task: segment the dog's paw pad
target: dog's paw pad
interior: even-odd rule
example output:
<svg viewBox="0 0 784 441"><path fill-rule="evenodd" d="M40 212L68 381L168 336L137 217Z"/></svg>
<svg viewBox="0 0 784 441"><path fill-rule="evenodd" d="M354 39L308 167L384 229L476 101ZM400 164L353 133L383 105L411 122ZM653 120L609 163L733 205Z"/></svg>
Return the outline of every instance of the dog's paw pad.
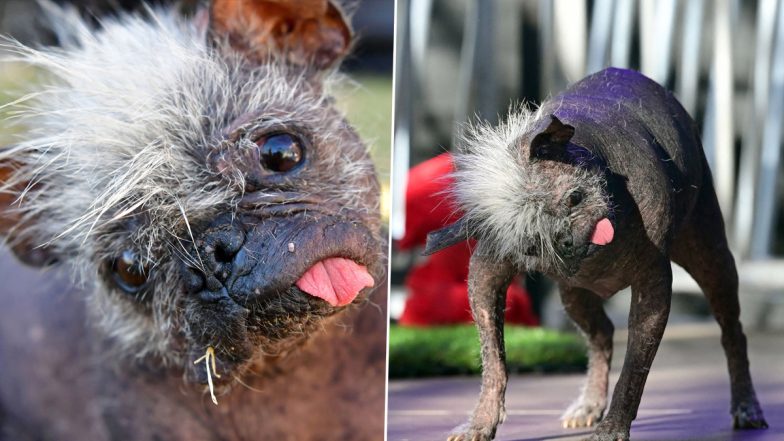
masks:
<svg viewBox="0 0 784 441"><path fill-rule="evenodd" d="M732 413L733 417L733 428L737 430L750 429L765 429L769 427L765 419L762 410L758 403L755 401L750 403L742 403L736 407Z"/></svg>
<svg viewBox="0 0 784 441"><path fill-rule="evenodd" d="M563 428L576 428L591 427L601 421L606 406L602 403L588 403L578 400L567 409L561 418Z"/></svg>

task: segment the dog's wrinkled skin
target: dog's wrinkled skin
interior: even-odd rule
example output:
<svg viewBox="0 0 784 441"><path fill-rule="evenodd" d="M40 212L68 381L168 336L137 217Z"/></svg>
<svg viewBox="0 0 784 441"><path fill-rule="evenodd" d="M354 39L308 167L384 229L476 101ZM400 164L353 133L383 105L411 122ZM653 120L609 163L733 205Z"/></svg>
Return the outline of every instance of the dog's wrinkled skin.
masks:
<svg viewBox="0 0 784 441"><path fill-rule="evenodd" d="M480 126L469 129L462 151L456 155L455 198L465 215L458 223L429 235L427 254L471 236L479 240L470 265L469 293L482 344L482 392L470 421L453 432L449 441L491 440L504 417L505 373L503 331L504 294L511 277L519 271L538 270L558 280L564 308L588 340L589 362L587 382L580 396L561 417L565 428L597 426L589 441L628 440L649 370L667 322L671 296L671 260L683 266L701 286L720 325L732 386L731 412L735 429L754 429L767 427L750 378L745 339L739 319L737 271L726 241L723 221L695 124L671 94L641 74L628 70L608 69L588 77L543 104L535 114L518 108L498 127ZM612 349L613 326L603 310L602 301L629 285L632 290L628 346L624 364L606 417L608 378ZM611 224L615 235L608 241L594 241L592 232L600 223Z"/></svg>
<svg viewBox="0 0 784 441"><path fill-rule="evenodd" d="M49 6L62 47L36 50L11 43L6 45L15 58L39 67L49 75L48 85L24 100L20 116L25 130L19 143L0 152L0 175L4 184L0 230L19 259L34 266L54 266L47 272L32 272L5 257L1 338L0 421L2 439L140 439L378 439L383 433L385 339L385 293L362 289L350 306L337 306L301 291L295 283L314 264L326 258L343 257L365 267L377 286L384 286L384 264L379 209L379 186L366 147L335 107L329 89L340 79L335 69L351 45L351 32L339 7L325 0L300 3L219 0L189 19L168 8L101 20L101 29L91 29L77 14ZM218 370L212 374L220 404L217 408L209 401L205 363L193 363L213 346ZM263 151L281 148L291 163Z"/></svg>

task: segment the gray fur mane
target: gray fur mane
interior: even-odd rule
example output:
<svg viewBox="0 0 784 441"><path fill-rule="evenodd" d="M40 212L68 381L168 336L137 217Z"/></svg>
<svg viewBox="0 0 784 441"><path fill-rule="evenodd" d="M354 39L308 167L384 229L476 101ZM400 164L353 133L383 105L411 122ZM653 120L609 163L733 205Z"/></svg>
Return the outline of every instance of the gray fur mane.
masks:
<svg viewBox="0 0 784 441"><path fill-rule="evenodd" d="M455 182L451 195L464 215L464 224L473 229L467 233L485 243L483 249L492 253L496 259L515 263L521 270L535 270L562 273L564 261L557 251L554 241L558 234L569 230L572 223L581 213L577 212L566 217L555 215L554 204L562 194L553 194L556 188L565 189L564 193L580 188L598 189L602 187L602 176L575 167L573 173L556 175L542 171L541 165L530 161L527 142L532 136L529 132L543 116L540 111L533 111L524 106L513 106L504 120L495 126L482 122L472 122L465 127L454 157L455 171L453 175ZM526 249L532 245L538 248L540 255L535 257L526 255ZM601 197L593 199L602 201Z"/></svg>

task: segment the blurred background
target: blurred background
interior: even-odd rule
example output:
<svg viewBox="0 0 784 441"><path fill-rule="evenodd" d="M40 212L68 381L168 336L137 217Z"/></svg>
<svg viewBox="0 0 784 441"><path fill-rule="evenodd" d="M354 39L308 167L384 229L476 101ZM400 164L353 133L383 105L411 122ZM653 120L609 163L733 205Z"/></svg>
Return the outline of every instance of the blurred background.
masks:
<svg viewBox="0 0 784 441"><path fill-rule="evenodd" d="M698 123L739 269L744 328L778 332L784 329L784 225L781 170L782 128L784 121L784 1L778 0L398 0L398 16L392 230L393 237L391 315L390 361L392 377L478 372L478 343L467 328L427 328L470 321L464 281L469 247L457 247L428 259L420 257L426 232L451 222L452 208L440 193L449 183L442 178L452 169L448 156L460 124L474 117L496 122L514 102L526 102L533 106L588 74L609 66L638 69L673 92ZM542 329L513 328L506 332L529 350L519 361L510 355L512 371L581 369L585 360L574 356L576 339L551 282L538 274L514 282L508 293L507 322L525 326L542 325ZM704 297L685 271L675 267L674 296L670 324L714 326ZM618 330L625 328L630 295L619 293L605 305ZM423 348L440 348L450 354L436 360ZM450 345L463 345L452 354Z"/></svg>
<svg viewBox="0 0 784 441"><path fill-rule="evenodd" d="M392 102L392 81L394 29L394 3L386 0L362 0L351 3L352 25L358 37L358 41L349 57L342 66L342 70L348 73L350 79L336 92L340 106L368 144L378 171L383 190L382 207L384 218L388 219L390 204L389 182L390 177ZM42 16L37 2L28 0L0 0L0 34L10 36L30 45L55 44L55 40ZM114 15L119 11L139 11L146 5L163 5L176 4L188 14L200 5L208 4L206 0L55 0L55 3L73 5L98 25L101 18ZM22 65L3 62L0 66L0 104L6 103L28 87L30 81L36 81L36 73ZM12 135L7 129L0 132L0 142L13 142Z"/></svg>

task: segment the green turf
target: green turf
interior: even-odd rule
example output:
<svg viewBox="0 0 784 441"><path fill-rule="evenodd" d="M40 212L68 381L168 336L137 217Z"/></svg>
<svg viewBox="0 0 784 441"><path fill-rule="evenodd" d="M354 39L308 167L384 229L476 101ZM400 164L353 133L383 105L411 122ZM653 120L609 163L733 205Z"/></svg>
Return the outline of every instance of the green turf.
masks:
<svg viewBox="0 0 784 441"><path fill-rule="evenodd" d="M389 177L391 153L392 95L392 80L389 76L365 74L359 74L336 91L338 107L345 111L349 119L365 141L369 144L371 153L378 169L380 179L383 184Z"/></svg>
<svg viewBox="0 0 784 441"><path fill-rule="evenodd" d="M368 145L377 170L382 193L381 205L382 221L386 224L389 218L391 197L389 193L390 188L391 144L392 109L392 77L374 74L358 74L340 86L335 92L338 107L343 110L362 138Z"/></svg>
<svg viewBox="0 0 784 441"><path fill-rule="evenodd" d="M392 325L390 329L389 346L389 374L391 378L476 374L480 373L480 351L477 333L473 325L463 325L443 327L407 327ZM516 326L506 326L505 335L508 368L510 372L551 372L580 371L585 369L587 363L586 350L581 338L576 335L538 328L528 328Z"/></svg>

